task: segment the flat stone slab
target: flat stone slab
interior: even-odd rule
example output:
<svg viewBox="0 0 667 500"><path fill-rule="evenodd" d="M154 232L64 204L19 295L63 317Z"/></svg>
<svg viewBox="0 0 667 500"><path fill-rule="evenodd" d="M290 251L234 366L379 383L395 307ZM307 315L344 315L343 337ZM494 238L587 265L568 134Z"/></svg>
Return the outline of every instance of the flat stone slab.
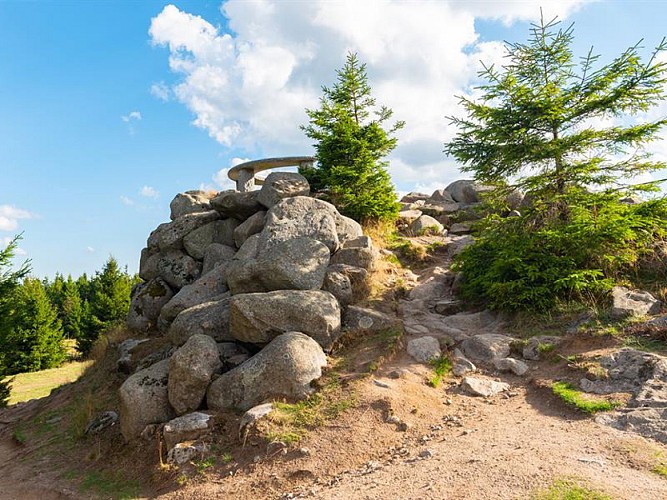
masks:
<svg viewBox="0 0 667 500"><path fill-rule="evenodd" d="M228 177L237 183L237 190L242 192L247 190L241 184L246 183L249 179L253 179L255 174L261 171L277 168L296 166L300 166L303 164L311 164L316 161L315 157L309 156L293 156L291 157L280 157L255 160L239 164L231 168L228 172ZM261 185L264 181L259 179L254 179L253 185Z"/></svg>

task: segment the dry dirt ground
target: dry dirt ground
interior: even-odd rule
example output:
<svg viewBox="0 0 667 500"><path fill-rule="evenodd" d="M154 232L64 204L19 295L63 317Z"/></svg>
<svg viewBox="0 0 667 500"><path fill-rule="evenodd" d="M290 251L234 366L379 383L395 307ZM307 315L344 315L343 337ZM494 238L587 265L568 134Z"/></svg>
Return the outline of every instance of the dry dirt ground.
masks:
<svg viewBox="0 0 667 500"><path fill-rule="evenodd" d="M26 427L45 423L38 415L51 414L81 393L75 384L48 398L0 411L0 499L114 498L124 495L112 490L82 489L82 479L97 470L117 470L120 477L142 480L137 497L168 499L208 499L212 498L267 499L309 498L326 499L528 499L560 478L570 478L618 499L667 499L667 480L651 470L667 457L667 446L601 425L558 400L543 382L561 377L567 369L565 362L544 361L533 363L526 377L486 373L511 384L511 392L488 399L471 397L460 392L457 378L445 379L437 389L426 383L433 373L429 367L414 363L402 349L372 374L350 381L348 387L355 395L356 406L311 431L297 444L288 448L267 444L266 440L252 437L243 445L234 437L229 447L230 459L183 471L161 466L154 443L128 449L122 442L116 427L104 438L78 440L75 446L59 446L62 434L37 433ZM583 350L581 338L566 342L560 352L565 355ZM19 444L15 430L20 424L30 438ZM55 427L67 425L68 412L59 412L63 419L51 424ZM220 423L233 436L236 420ZM407 425L403 428L386 420L392 414ZM396 371L401 375L397 380L389 375ZM609 345L596 345L603 353Z"/></svg>

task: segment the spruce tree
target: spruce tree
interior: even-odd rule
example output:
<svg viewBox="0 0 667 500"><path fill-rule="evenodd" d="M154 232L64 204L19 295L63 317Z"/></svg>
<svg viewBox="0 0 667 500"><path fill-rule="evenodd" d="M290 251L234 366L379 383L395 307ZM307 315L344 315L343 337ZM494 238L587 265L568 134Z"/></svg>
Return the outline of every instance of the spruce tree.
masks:
<svg viewBox="0 0 667 500"><path fill-rule="evenodd" d="M51 304L41 281L33 278L26 278L15 294L16 307L11 317L11 326L3 346L6 350L5 361L9 373L17 373L25 371L35 371L58 366L65 360L66 354L63 342L63 332L55 307Z"/></svg>
<svg viewBox="0 0 667 500"><path fill-rule="evenodd" d="M461 254L458 265L467 277L463 295L486 299L495 307L548 309L559 299L568 299L577 295L602 292L620 279L629 279L630 271L642 252L648 252L654 240L663 236L667 210L663 199L628 207L620 199L638 192L657 190L657 181L633 185L633 177L665 168L665 163L652 160L645 148L667 124L666 118L642 122L635 117L664 99L667 67L657 56L667 48L663 40L646 62L641 61L639 45L632 46L608 64L598 68L599 57L591 51L578 64L572 51L573 27L562 29L557 21L542 22L533 26L528 43L507 43L507 62L502 69L486 66L480 75L486 80L477 99L460 98L468 116L451 118L459 134L445 146L445 151L461 162L463 171L473 173L477 181L497 186L495 204L502 209L508 193L518 188L529 194L519 217L503 218L491 215L482 222L478 243Z"/></svg>
<svg viewBox="0 0 667 500"><path fill-rule="evenodd" d="M392 134L403 126L403 122L397 122L387 130L384 126L392 116L392 111L384 105L378 108L372 95L366 72L366 65L359 62L357 55L349 52L344 67L337 71L337 82L330 88L324 86L319 109L306 111L310 119L309 125L301 127L308 137L315 140L317 168L301 168L300 172L307 178L314 192L319 192L337 206L342 213L359 221L394 220L398 213L398 205L394 188L386 168L388 164L384 159L396 146L397 140Z"/></svg>
<svg viewBox="0 0 667 500"><path fill-rule="evenodd" d="M7 359L8 349L7 340L12 327L11 319L14 315L15 305L14 299L16 291L20 284L20 280L30 272L29 262L25 262L17 269L12 269L12 260L15 253L17 242L21 236L17 236L4 248L0 249L0 347L0 392L0 407L6 406L10 394L11 380L5 377L10 373L7 364Z"/></svg>

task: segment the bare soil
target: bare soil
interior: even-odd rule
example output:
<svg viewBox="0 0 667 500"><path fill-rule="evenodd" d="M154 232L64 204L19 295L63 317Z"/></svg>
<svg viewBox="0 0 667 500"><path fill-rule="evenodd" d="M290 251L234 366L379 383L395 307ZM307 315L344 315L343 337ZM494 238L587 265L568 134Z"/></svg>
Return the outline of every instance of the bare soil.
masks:
<svg viewBox="0 0 667 500"><path fill-rule="evenodd" d="M427 385L432 369L412 361L402 348L372 373L368 374L369 351L352 342L347 348L358 353L344 378L357 403L337 418L311 430L298 444L284 448L253 435L243 444L236 435L238 416L220 416L218 429L228 437L212 449L218 460L180 470L161 465L159 442L123 444L116 426L98 438L69 437L75 417L72 405L90 385L85 379L46 398L0 410L0 499L114 498L124 494L99 488L82 489L83 480L96 470L125 482L139 481L143 484L135 496L166 499L199 499L222 498L255 499L317 498L322 499L506 499L529 498L558 479L570 478L619 499L667 499L667 479L651 471L667 458L667 446L599 424L559 400L548 388L549 381L579 377L562 357L533 363L524 378L485 371L485 376L511 383L511 392L491 398L477 398L461 393L457 378L445 379L438 389ZM560 347L557 354L595 356L614 348L614 340L573 337ZM119 381L113 377L98 390L112 395ZM386 420L393 415L406 424L403 428ZM229 464L220 459L224 452L232 454ZM61 420L47 424L50 414ZM430 277L428 268L418 274Z"/></svg>

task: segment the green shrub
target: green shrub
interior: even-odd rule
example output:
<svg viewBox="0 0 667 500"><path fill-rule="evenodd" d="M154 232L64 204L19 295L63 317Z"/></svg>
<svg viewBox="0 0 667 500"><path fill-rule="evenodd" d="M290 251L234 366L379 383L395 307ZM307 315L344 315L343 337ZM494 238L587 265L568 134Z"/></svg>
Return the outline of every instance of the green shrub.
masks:
<svg viewBox="0 0 667 500"><path fill-rule="evenodd" d="M476 244L467 248L456 257L455 269L463 272L466 277L461 287L461 293L465 299L487 302L490 308L510 310L529 309L545 311L552 308L561 301L599 299L618 281L629 280L635 276L635 264L641 255L650 251L654 241L664 235L667 219L667 203L663 199L635 205L626 205L619 202L616 195L588 195L588 202L572 208L569 221L563 221L535 208L527 211L524 216L503 219L492 215L483 223L484 228Z"/></svg>

